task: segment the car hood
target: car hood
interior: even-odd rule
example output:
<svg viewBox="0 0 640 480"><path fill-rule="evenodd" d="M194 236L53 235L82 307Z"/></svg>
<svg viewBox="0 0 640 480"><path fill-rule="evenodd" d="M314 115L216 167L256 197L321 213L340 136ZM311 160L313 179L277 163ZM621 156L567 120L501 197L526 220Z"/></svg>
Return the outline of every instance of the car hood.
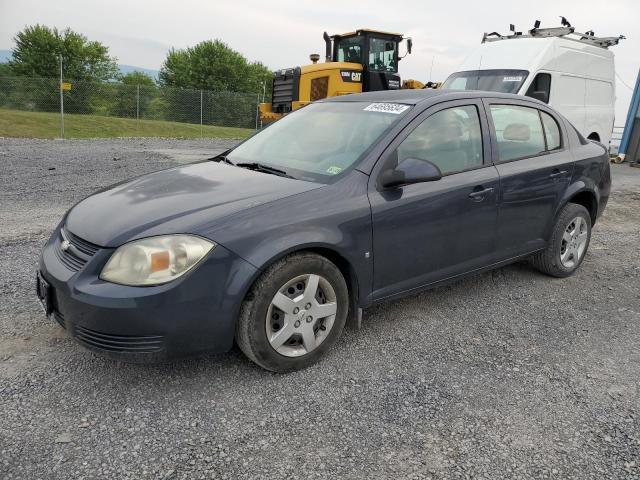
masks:
<svg viewBox="0 0 640 480"><path fill-rule="evenodd" d="M324 185L263 173L216 162L209 161L170 169L146 175L110 187L83 200L71 209L66 218L66 228L78 237L103 247L116 247L131 240L148 236L175 233L198 233L209 229L216 220L246 209L317 188Z"/></svg>

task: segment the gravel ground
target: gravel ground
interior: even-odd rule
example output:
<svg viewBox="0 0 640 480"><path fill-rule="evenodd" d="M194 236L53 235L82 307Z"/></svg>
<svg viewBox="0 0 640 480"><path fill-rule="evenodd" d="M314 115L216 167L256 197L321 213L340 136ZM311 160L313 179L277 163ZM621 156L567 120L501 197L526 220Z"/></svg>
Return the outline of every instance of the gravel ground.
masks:
<svg viewBox="0 0 640 480"><path fill-rule="evenodd" d="M577 479L640 478L640 254L640 170L614 165L614 193L603 219L596 226L587 259L576 276L562 281L543 276L522 263L367 310L360 332L349 326L340 342L319 365L287 376L267 373L244 359L238 351L165 365L146 366L122 364L93 355L75 344L41 314L33 293L33 276L39 250L64 211L91 191L121 179L200 158L224 149L230 142L139 140L75 141L0 140L0 266L0 477L7 479L103 478L107 479L278 478L573 478Z"/></svg>

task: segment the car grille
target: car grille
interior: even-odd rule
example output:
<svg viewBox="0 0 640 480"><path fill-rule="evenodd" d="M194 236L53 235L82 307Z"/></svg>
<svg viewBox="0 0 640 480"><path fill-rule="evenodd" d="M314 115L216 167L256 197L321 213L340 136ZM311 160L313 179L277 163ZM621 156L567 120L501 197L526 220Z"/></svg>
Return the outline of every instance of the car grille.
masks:
<svg viewBox="0 0 640 480"><path fill-rule="evenodd" d="M164 341L162 336L139 336L115 335L98 332L79 325L74 326L74 334L77 340L88 347L113 352L136 353L151 353L161 351L164 347Z"/></svg>
<svg viewBox="0 0 640 480"><path fill-rule="evenodd" d="M100 247L80 238L68 231L64 227L60 229L55 246L55 251L57 256L63 265L72 271L77 272L99 251ZM63 244L66 240L68 243L68 248L64 249Z"/></svg>

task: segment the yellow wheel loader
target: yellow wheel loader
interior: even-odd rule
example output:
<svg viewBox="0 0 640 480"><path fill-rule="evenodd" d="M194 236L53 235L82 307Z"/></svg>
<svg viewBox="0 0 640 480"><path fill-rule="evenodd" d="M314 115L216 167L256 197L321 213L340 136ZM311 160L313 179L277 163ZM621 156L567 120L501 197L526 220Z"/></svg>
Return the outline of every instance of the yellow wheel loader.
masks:
<svg viewBox="0 0 640 480"><path fill-rule="evenodd" d="M401 41L406 40L406 54L411 54L412 40L400 34L364 29L359 29L354 32L330 36L325 31L324 38L326 46L325 63L318 63L321 55L315 54L309 55L313 64L292 68L279 70L274 73L272 89L272 103L260 103L260 116L263 123L275 121L284 115L311 102L329 97L354 93L405 88L425 88L424 84L416 80L408 80L402 83L398 71L398 63L405 56L398 55ZM430 82L426 87L434 87Z"/></svg>

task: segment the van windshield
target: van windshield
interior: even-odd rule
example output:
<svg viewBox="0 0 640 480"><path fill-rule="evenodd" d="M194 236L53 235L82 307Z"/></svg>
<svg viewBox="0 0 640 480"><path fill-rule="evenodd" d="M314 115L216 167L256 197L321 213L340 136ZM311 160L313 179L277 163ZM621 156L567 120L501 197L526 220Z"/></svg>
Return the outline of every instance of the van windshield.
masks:
<svg viewBox="0 0 640 480"><path fill-rule="evenodd" d="M250 164L258 164L295 178L323 183L328 183L354 166L362 155L375 144L388 129L411 110L411 105L386 102L375 103L369 102L323 102L308 105L289 114L242 143L227 155L226 159L239 166Z"/></svg>
<svg viewBox="0 0 640 480"><path fill-rule="evenodd" d="M498 69L500 70L481 70L457 72L449 76L441 88L457 90L480 90L516 94L526 79L529 72L525 70Z"/></svg>

